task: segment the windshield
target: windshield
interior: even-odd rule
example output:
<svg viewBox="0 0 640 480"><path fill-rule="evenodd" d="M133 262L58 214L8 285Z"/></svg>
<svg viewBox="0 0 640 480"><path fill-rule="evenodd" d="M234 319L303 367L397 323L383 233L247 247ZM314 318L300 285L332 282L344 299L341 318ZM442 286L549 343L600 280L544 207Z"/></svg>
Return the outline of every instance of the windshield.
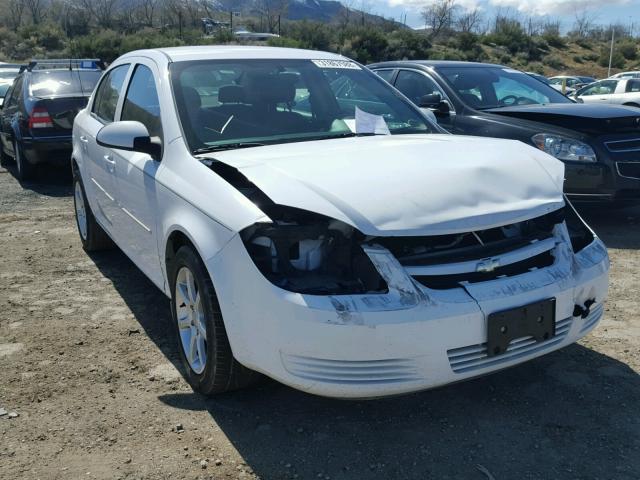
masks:
<svg viewBox="0 0 640 480"><path fill-rule="evenodd" d="M508 68L492 67L438 67L437 70L467 105L478 110L510 106L555 103L571 103L573 102L554 89L522 72Z"/></svg>
<svg viewBox="0 0 640 480"><path fill-rule="evenodd" d="M437 132L437 127L429 124L420 113L384 82L375 75L350 60L250 60L212 60L175 63L171 65L172 86L182 127L191 150L196 151L234 145L278 143L349 136L355 134L355 109L382 117L391 134Z"/></svg>
<svg viewBox="0 0 640 480"><path fill-rule="evenodd" d="M92 92L97 82L101 76L102 72L91 70L55 70L51 71L42 71L34 72L31 77L29 89L30 97L74 96L89 96Z"/></svg>

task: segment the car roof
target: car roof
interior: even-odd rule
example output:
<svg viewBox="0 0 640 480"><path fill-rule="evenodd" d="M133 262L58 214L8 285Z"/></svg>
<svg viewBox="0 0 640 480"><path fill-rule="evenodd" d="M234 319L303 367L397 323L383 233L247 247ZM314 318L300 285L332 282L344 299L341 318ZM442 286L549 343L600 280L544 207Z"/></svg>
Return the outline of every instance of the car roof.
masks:
<svg viewBox="0 0 640 480"><path fill-rule="evenodd" d="M165 57L169 62L177 62L199 60L215 60L220 59L224 60L241 59L292 59L345 60L344 56L326 52L310 50L287 48L259 46L246 46L226 45L224 46L196 46L174 47L145 50L132 51L119 58L123 59L132 56L140 56L157 58L159 53Z"/></svg>
<svg viewBox="0 0 640 480"><path fill-rule="evenodd" d="M481 67L504 68L509 68L502 65L477 62L456 61L440 60L403 60L401 61L395 61L379 62L369 65L370 67L379 66L406 66L415 65L429 67L439 67L443 66L456 67L473 67L477 68Z"/></svg>

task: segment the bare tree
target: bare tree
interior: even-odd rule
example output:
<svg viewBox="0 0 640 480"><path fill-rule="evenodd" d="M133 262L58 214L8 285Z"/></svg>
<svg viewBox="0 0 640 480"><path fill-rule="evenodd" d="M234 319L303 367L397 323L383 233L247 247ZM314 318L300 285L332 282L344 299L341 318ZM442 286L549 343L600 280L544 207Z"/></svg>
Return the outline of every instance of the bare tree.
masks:
<svg viewBox="0 0 640 480"><path fill-rule="evenodd" d="M114 26L116 17L117 8L119 5L119 0L79 0L82 7L91 13L98 25L104 28L110 28Z"/></svg>
<svg viewBox="0 0 640 480"><path fill-rule="evenodd" d="M430 38L435 38L445 29L450 29L453 22L454 11L456 7L455 0L436 0L435 2L424 7L421 14L425 22L425 29L431 29L428 34Z"/></svg>
<svg viewBox="0 0 640 480"><path fill-rule="evenodd" d="M153 26L154 19L154 15L158 6L159 0L140 0L140 10L143 22L149 26Z"/></svg>
<svg viewBox="0 0 640 480"><path fill-rule="evenodd" d="M24 4L31 17L33 24L39 24L43 19L45 15L44 11L46 7L45 0L23 0Z"/></svg>
<svg viewBox="0 0 640 480"><path fill-rule="evenodd" d="M477 7L472 10L464 11L458 15L455 22L457 26L460 31L465 33L476 32L480 27L482 23L482 13Z"/></svg>
<svg viewBox="0 0 640 480"><path fill-rule="evenodd" d="M21 26L25 5L24 0L8 0L6 6L8 15L7 17L9 25L13 30L17 30Z"/></svg>
<svg viewBox="0 0 640 480"><path fill-rule="evenodd" d="M588 37L589 33L593 28L596 17L596 15L586 9L576 11L575 16L575 20L572 34L580 38L584 38Z"/></svg>
<svg viewBox="0 0 640 480"><path fill-rule="evenodd" d="M289 4L289 0L259 0L259 9L262 16L266 19L269 32L274 32L280 17L286 14Z"/></svg>

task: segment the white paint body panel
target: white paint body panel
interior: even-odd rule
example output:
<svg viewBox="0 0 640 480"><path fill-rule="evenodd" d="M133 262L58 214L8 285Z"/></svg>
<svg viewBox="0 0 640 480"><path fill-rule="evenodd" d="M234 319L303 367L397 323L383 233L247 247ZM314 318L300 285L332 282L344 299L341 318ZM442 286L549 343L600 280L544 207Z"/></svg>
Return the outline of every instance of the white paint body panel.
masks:
<svg viewBox="0 0 640 480"><path fill-rule="evenodd" d="M388 251L378 247L365 250L389 286L388 294L328 296L303 295L282 290L268 281L256 268L239 237L241 229L270 219L241 193L190 154L182 136L168 80L168 62L209 58L289 58L342 59L337 55L299 50L249 47L190 47L134 52L118 59L112 66L143 63L155 72L164 137L162 162L157 162L143 154L96 148L95 137L102 124L86 110L77 115L73 134L74 156L97 220L132 260L160 289L170 295L164 256L169 236L179 230L193 243L209 271L217 293L233 353L239 362L293 387L316 394L346 398L375 397L426 389L504 368L570 344L593 329L600 317L608 286L608 256L599 239L575 256L563 230L557 229L552 247L556 260L552 266L529 273L462 288L437 291L420 286ZM317 212L344 221L371 235L432 235L489 228L539 216L562 206L563 163L517 141L437 135L353 138L226 151L210 156L238 169L276 202ZM555 296L560 337L533 345L523 344L491 363L475 351L486 341L486 314ZM595 297L598 306L587 320L571 317L573 305ZM100 158L109 153L115 163L106 165Z"/></svg>
<svg viewBox="0 0 640 480"><path fill-rule="evenodd" d="M215 153L215 159L235 167L277 203L313 211L349 223L367 235L435 235L490 228L539 216L563 206L562 189L565 164L533 148L516 141L446 135L397 135L353 138L288 144Z"/></svg>

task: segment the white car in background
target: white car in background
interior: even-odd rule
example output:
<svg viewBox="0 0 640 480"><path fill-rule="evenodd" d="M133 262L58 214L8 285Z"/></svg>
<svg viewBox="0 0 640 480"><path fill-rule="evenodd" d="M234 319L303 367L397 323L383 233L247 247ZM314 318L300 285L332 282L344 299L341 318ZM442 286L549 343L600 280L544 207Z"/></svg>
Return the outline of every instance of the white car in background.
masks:
<svg viewBox="0 0 640 480"><path fill-rule="evenodd" d="M616 79L610 78L608 79L599 81L585 87L575 92L572 96L575 100L584 103L617 104L636 107L640 107L640 78L624 78Z"/></svg>
<svg viewBox="0 0 640 480"><path fill-rule="evenodd" d="M549 78L548 83L551 87L566 95L570 95L580 88L596 81L596 79L592 77L582 76L555 76Z"/></svg>
<svg viewBox="0 0 640 480"><path fill-rule="evenodd" d="M297 389L321 395L348 398L378 397L430 388L506 368L573 343L593 329L603 315L609 264L606 248L569 205L562 194L564 165L550 155L517 141L446 135L396 90L366 68L340 55L304 50L235 46L171 48L131 52L113 62L75 122L73 159L75 212L82 245L88 252L116 243L170 300L174 326L188 381L198 391L209 395L245 386L260 372Z"/></svg>
<svg viewBox="0 0 640 480"><path fill-rule="evenodd" d="M629 71L627 72L622 72L615 74L608 78L614 79L633 78L640 78L640 71Z"/></svg>

